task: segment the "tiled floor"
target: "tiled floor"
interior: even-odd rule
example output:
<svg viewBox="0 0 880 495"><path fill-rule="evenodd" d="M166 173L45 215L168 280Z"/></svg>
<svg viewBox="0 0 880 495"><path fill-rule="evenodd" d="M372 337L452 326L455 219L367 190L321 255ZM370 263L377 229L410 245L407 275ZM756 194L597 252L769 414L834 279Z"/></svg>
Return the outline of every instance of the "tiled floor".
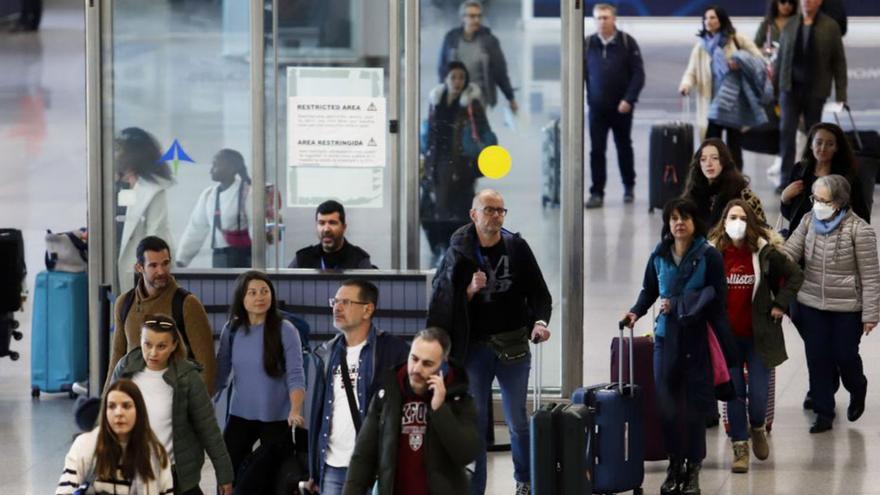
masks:
<svg viewBox="0 0 880 495"><path fill-rule="evenodd" d="M68 230L86 223L84 72L82 3L74 0L49 1L42 30L35 34L0 34L0 225L24 230L30 283L42 264L43 230ZM678 105L673 90L692 42L691 29L686 38L643 43L650 83L637 110L634 136L639 179L636 204L623 207L613 153L609 153L610 176L605 209L586 212L585 273L585 383L600 382L607 377L609 343L619 314L635 299L647 257L659 233L658 215L647 215L647 133L654 120L674 118ZM796 333L786 325L790 359L778 369L776 421L771 439L773 452L767 462L754 462L750 474L734 475L729 472L730 449L719 429L709 434L709 452L702 480L706 494L880 494L880 447L875 452L873 442L880 440L880 396L871 391L865 416L855 425L839 419L832 432L817 436L806 433L811 418L799 408L807 378L802 345ZM501 111L491 113L500 137L519 161L507 181L500 185L511 208L510 226L525 233L545 269L555 295L560 295L558 245L563 240L558 225L558 210L542 211L538 205L540 128L553 112L552 97L533 97L541 81L527 80L530 53L548 53L533 47L543 35L527 34L513 20L519 9L499 1L489 18L506 49L515 85L521 86L522 117L517 132L500 126ZM72 403L66 396L44 396L36 402L29 398L29 312L18 313L26 338L13 344L22 354L21 361L0 360L0 484L4 493L23 494L52 492L75 429L70 414ZM450 14L427 10L424 17L433 23L424 27L423 93L434 84L433 57L445 26L454 21ZM879 83L867 76L853 81L851 94L867 127L877 127ZM763 170L769 165L769 157L747 154L746 168L773 221L778 209ZM510 454L491 454L489 493L504 494L513 492ZM869 381L880 372L880 335L866 337L862 349ZM859 39L847 38L852 67L868 69L877 63ZM136 115L150 98L138 95L136 85L120 88L132 101L120 103L120 115ZM663 474L663 463L648 463L645 484L648 493L656 493ZM558 60L543 58L534 62L539 71L558 69ZM547 369L559 369L553 346L545 353ZM135 80L142 75L118 59L120 72ZM226 78L234 83L224 91L247 90L236 78ZM192 70L212 74L209 60ZM849 400L842 391L838 396L841 412ZM242 140L239 127L223 131ZM207 470L203 489L214 489ZM196 102L210 111L210 97ZM134 42L128 56L140 56ZM217 103L237 109L241 103Z"/></svg>

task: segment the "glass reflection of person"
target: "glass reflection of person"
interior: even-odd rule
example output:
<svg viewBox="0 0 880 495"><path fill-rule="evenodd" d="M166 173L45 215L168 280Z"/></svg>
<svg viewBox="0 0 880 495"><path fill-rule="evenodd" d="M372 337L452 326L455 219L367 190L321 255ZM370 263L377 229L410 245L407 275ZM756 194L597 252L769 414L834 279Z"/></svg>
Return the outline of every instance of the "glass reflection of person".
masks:
<svg viewBox="0 0 880 495"><path fill-rule="evenodd" d="M204 189L200 195L181 239L177 265L183 267L190 264L209 238L212 251L212 267L217 268L251 266L251 250L250 219L247 213L247 208L251 187L251 181L243 157L238 151L231 149L222 149L214 157L210 172L211 180L218 183Z"/></svg>
<svg viewBox="0 0 880 495"><path fill-rule="evenodd" d="M136 259L136 247L140 240L148 236L158 236L173 245L173 239L169 223L166 190L174 184L170 167L159 159L162 155L160 146L156 138L141 128L131 127L122 130L115 140L114 158L120 190L118 198L117 221L123 224L117 227L118 236L119 255L117 264L120 292L124 292L133 288Z"/></svg>

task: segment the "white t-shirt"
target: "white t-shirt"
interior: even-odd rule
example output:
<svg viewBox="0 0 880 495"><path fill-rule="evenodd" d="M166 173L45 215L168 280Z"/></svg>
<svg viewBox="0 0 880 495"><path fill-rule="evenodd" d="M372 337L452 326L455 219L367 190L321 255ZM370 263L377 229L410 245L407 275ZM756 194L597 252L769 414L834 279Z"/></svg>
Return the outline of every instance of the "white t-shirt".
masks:
<svg viewBox="0 0 880 495"><path fill-rule="evenodd" d="M173 465L174 461L173 438L173 388L164 380L163 376L167 368L160 371L154 371L146 368L142 371L134 374L132 379L139 388L144 398L151 429L165 448Z"/></svg>
<svg viewBox="0 0 880 495"><path fill-rule="evenodd" d="M333 390L334 394L329 439L325 459L326 464L333 467L347 467L354 450L357 435L352 418L341 374L341 366L336 366L333 370ZM358 400L357 393L359 370L359 360L361 352L367 342L365 341L355 346L347 347L346 360L356 401Z"/></svg>

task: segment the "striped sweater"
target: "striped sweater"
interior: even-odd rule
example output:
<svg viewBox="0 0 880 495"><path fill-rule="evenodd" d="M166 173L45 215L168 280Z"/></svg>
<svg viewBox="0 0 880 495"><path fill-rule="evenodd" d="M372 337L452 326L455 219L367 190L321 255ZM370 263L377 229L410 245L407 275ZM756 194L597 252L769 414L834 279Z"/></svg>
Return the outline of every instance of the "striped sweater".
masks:
<svg viewBox="0 0 880 495"><path fill-rule="evenodd" d="M98 435L98 428L82 434L75 439L65 459L65 465L55 495L71 495L82 485L90 479L93 466L95 449ZM101 493L120 495L127 495L132 492L141 495L173 495L173 482L170 463L164 468L160 468L157 456L153 456L153 467L154 473L158 473L157 479L143 481L138 477L134 481L121 479L105 480L94 480L85 492L86 494Z"/></svg>

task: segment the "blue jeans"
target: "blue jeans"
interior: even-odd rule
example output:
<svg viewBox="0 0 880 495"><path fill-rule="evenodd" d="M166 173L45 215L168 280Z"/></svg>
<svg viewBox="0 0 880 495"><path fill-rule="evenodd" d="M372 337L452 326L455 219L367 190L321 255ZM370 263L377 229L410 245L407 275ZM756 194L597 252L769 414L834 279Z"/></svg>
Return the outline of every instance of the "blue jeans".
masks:
<svg viewBox="0 0 880 495"><path fill-rule="evenodd" d="M660 416L664 445L668 456L695 462L702 462L706 455L706 426L705 415L692 414L688 411L687 402L687 390L686 380L679 380L676 389L669 389L666 384L667 378L663 372L663 361L665 338L655 336L654 343L653 368L659 400L673 407L659 407L657 412ZM685 370L686 374L694 370Z"/></svg>
<svg viewBox="0 0 880 495"><path fill-rule="evenodd" d="M747 337L736 337L737 346L740 354L744 359L744 363L748 368L748 385L746 383L742 366L728 369L736 391L737 399L727 402L730 428L729 435L733 441L744 441L749 438L747 423L754 427L762 427L765 422L769 392L769 380L770 372L756 351L753 338ZM748 419L746 415L746 407L748 407Z"/></svg>
<svg viewBox="0 0 880 495"><path fill-rule="evenodd" d="M516 481L525 482L530 481L529 432L528 415L526 409L527 390L531 363L530 359L514 364L504 364L500 362L495 353L485 342L470 342L465 365L469 380L469 387L476 406L480 441L483 442L481 452L476 460L475 470L471 485L471 494L482 495L485 491L487 476L487 458L485 441L490 423L487 405L491 397L493 380L497 378L500 386L504 413L510 434L512 455L514 464L514 477Z"/></svg>
<svg viewBox="0 0 880 495"><path fill-rule="evenodd" d="M347 468L333 467L325 464L323 478L320 489L322 495L341 495L344 487L347 473Z"/></svg>

